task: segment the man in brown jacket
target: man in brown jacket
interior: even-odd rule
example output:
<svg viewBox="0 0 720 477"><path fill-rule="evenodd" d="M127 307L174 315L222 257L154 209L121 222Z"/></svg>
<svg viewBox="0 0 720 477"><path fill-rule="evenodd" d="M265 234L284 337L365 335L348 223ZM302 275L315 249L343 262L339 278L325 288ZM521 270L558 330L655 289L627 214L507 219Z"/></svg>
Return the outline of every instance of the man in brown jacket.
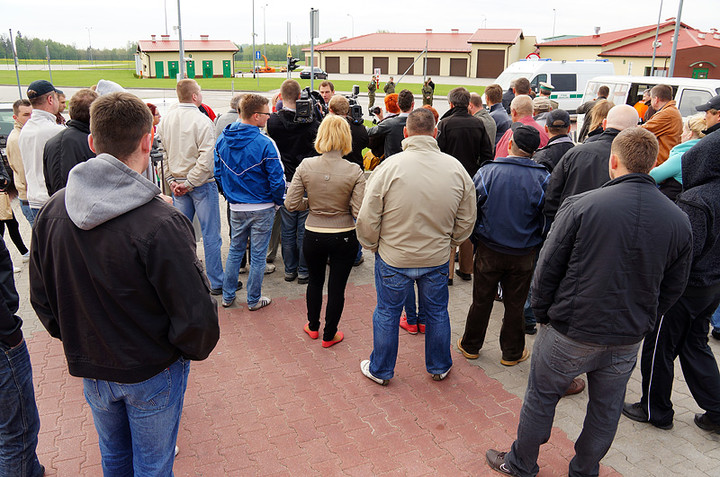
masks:
<svg viewBox="0 0 720 477"><path fill-rule="evenodd" d="M662 84L654 86L651 90L651 107L657 111L646 123L641 126L654 134L659 142L659 149L656 166L661 164L666 161L672 148L681 142L681 137L683 130L683 123L682 116L676 106L673 96L672 88L669 85Z"/></svg>

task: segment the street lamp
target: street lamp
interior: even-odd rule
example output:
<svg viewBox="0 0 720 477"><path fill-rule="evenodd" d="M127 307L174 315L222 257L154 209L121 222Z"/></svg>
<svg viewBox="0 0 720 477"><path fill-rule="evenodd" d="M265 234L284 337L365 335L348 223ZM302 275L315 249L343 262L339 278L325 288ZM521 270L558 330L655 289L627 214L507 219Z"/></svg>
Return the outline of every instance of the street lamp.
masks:
<svg viewBox="0 0 720 477"><path fill-rule="evenodd" d="M89 42L89 46L90 60L91 64L93 64L92 47L91 43L91 39L90 30L93 28L91 27L86 27L86 28L88 32Z"/></svg>
<svg viewBox="0 0 720 477"><path fill-rule="evenodd" d="M266 46L266 9L268 6L267 2L262 8L263 8L263 53L266 57L267 59Z"/></svg>
<svg viewBox="0 0 720 477"><path fill-rule="evenodd" d="M354 36L354 19L353 15L352 15L348 13L347 16L351 18L351 22L352 30L351 28L352 36L353 38Z"/></svg>
<svg viewBox="0 0 720 477"><path fill-rule="evenodd" d="M553 9L553 28L552 35L553 39L555 38L556 28L555 30L556 22L556 9Z"/></svg>

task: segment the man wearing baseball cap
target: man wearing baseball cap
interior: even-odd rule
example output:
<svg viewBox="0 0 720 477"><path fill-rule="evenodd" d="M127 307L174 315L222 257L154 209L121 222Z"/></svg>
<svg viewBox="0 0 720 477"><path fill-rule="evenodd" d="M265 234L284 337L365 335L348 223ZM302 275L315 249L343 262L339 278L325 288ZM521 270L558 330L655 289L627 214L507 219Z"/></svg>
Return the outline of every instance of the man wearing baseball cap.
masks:
<svg viewBox="0 0 720 477"><path fill-rule="evenodd" d="M502 352L501 365L513 366L527 359L529 354L525 346L523 307L529 290L537 247L541 244L544 225L543 213L544 193L549 174L544 167L530 159L540 144L540 133L531 126L517 123L513 125L508 148L504 155L486 163L475 174L474 180L477 196L477 219L472 238L477 246L474 265L473 290L473 301L468 313L464 335L457 343L458 350L468 359L477 359L483 345L498 283L502 284L503 292L504 316L500 334L500 345Z"/></svg>
<svg viewBox="0 0 720 477"><path fill-rule="evenodd" d="M31 117L22 129L19 138L19 145L25 172L27 187L27 196L33 220L41 208L49 199L43 171L43 153L46 142L51 138L64 129L64 127L56 123L56 115L60 107L57 91L49 81L43 80L37 80L28 85L27 96L33 109Z"/></svg>
<svg viewBox="0 0 720 477"><path fill-rule="evenodd" d="M554 109L546 115L545 129L550 139L545 147L538 149L533 156L533 160L539 164L544 165L550 173L566 152L575 145L569 135L571 124L569 113L561 109Z"/></svg>
<svg viewBox="0 0 720 477"><path fill-rule="evenodd" d="M707 127L703 132L706 136L719 129L720 129L720 95L716 95L703 105L696 106L696 111L705 112L705 120Z"/></svg>

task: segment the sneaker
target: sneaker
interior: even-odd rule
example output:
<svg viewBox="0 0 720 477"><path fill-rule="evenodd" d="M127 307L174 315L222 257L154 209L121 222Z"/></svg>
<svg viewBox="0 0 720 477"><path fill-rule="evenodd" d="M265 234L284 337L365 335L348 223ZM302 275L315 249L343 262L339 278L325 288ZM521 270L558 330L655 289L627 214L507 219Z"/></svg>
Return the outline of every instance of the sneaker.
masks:
<svg viewBox="0 0 720 477"><path fill-rule="evenodd" d="M310 283L309 282L309 277L307 276L303 277L298 277L298 284L302 285Z"/></svg>
<svg viewBox="0 0 720 477"><path fill-rule="evenodd" d="M638 422L649 423L660 429L669 430L673 428L672 420L669 424L661 424L649 421L647 412L641 403L638 402L633 404L628 403L624 403L622 411L622 414L634 421Z"/></svg>
<svg viewBox="0 0 720 477"><path fill-rule="evenodd" d="M212 288L210 291L210 295L216 296L221 295L222 295L222 287L217 287L219 288ZM236 291L242 290L243 284L239 279L238 281Z"/></svg>
<svg viewBox="0 0 720 477"><path fill-rule="evenodd" d="M176 457L179 453L179 446L176 445L175 448L174 454Z"/></svg>
<svg viewBox="0 0 720 477"><path fill-rule="evenodd" d="M244 274L248 273L248 268L246 265L245 267L241 267L239 270L239 274Z"/></svg>
<svg viewBox="0 0 720 477"><path fill-rule="evenodd" d="M440 374L432 374L432 379L436 381L441 381L445 379L451 371L452 367L445 372Z"/></svg>
<svg viewBox="0 0 720 477"><path fill-rule="evenodd" d="M339 331L338 330L335 335L331 341L328 341L322 340L322 347L327 348L328 348L344 340L344 336L343 332Z"/></svg>
<svg viewBox="0 0 720 477"><path fill-rule="evenodd" d="M565 393L564 396L568 396L578 394L582 392L585 389L586 385L584 380L576 376L572 381Z"/></svg>
<svg viewBox="0 0 720 477"><path fill-rule="evenodd" d="M488 464L490 468L502 474L512 476L519 476L516 474L509 469L505 461L506 452L500 452L493 449L489 449L486 453L486 459Z"/></svg>
<svg viewBox="0 0 720 477"><path fill-rule="evenodd" d="M472 274L465 273L463 272L458 268L457 270L456 268L455 274L465 281L469 281L472 280Z"/></svg>
<svg viewBox="0 0 720 477"><path fill-rule="evenodd" d="M370 379L378 384L385 386L389 383L389 380L378 378L371 374L370 369L370 360L363 360L360 364L361 371L363 375Z"/></svg>
<svg viewBox="0 0 720 477"><path fill-rule="evenodd" d="M257 303L251 306L249 304L248 309L250 311L256 311L264 307L268 306L271 302L271 298L263 296L261 296L261 297Z"/></svg>
<svg viewBox="0 0 720 477"><path fill-rule="evenodd" d="M414 335L418 333L418 326L415 324L409 324L407 321L407 317L405 312L403 311L402 315L401 316L399 325L402 329L406 330L409 334Z"/></svg>
<svg viewBox="0 0 720 477"><path fill-rule="evenodd" d="M19 273L23 270L21 268L13 266L13 272L15 273Z"/></svg>
<svg viewBox="0 0 720 477"><path fill-rule="evenodd" d="M227 308L233 305L236 299L236 298L234 295L233 298L229 301L225 301L227 300L223 299L221 304L223 308Z"/></svg>
<svg viewBox="0 0 720 477"><path fill-rule="evenodd" d="M287 273L286 271L284 279L286 282L290 282L294 281L297 277L298 276L296 272L294 273Z"/></svg>
<svg viewBox="0 0 720 477"><path fill-rule="evenodd" d="M425 333L425 328L426 326L427 325L418 323L418 331L423 334Z"/></svg>
<svg viewBox="0 0 720 477"><path fill-rule="evenodd" d="M448 281L448 286L453 286L453 278L449 278Z"/></svg>
<svg viewBox="0 0 720 477"><path fill-rule="evenodd" d="M266 264L266 266L264 272L265 275L271 274L275 272L276 270L276 266L272 264Z"/></svg>
<svg viewBox="0 0 720 477"><path fill-rule="evenodd" d="M29 252L29 251L22 255L22 262L27 263L25 262L29 262L30 257Z"/></svg>
<svg viewBox="0 0 720 477"><path fill-rule="evenodd" d="M532 324L534 325L525 325L524 333L528 335L534 335L537 333L537 329L536 325Z"/></svg>
<svg viewBox="0 0 720 477"><path fill-rule="evenodd" d="M457 347L458 349L463 355L466 359L478 359L479 357L479 353L470 353L463 349L462 344L461 346L462 338L459 338L457 342Z"/></svg>
<svg viewBox="0 0 720 477"><path fill-rule="evenodd" d="M522 356L518 359L514 360L511 360L501 359L501 364L505 366L513 366L518 364L528 359L530 355L529 350L525 349L524 348Z"/></svg>
<svg viewBox="0 0 720 477"><path fill-rule="evenodd" d="M318 338L319 336L319 331L311 331L309 328L309 323L306 323L303 329L309 336L310 338L314 340Z"/></svg>
<svg viewBox="0 0 720 477"><path fill-rule="evenodd" d="M695 424L700 428L704 430L709 431L716 433L720 433L720 424L717 424L711 421L706 412L702 414L698 413L699 414L695 414L694 419Z"/></svg>

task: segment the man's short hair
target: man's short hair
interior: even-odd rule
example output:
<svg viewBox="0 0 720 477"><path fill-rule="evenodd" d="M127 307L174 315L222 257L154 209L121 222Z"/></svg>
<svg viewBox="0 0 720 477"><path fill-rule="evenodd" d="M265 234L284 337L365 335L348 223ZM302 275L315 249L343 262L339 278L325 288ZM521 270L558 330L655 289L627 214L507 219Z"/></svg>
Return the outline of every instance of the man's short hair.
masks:
<svg viewBox="0 0 720 477"><path fill-rule="evenodd" d="M186 78L179 81L176 86L176 91L179 102L186 103L192 102L192 95L200 91L200 87L198 83L193 79Z"/></svg>
<svg viewBox="0 0 720 477"><path fill-rule="evenodd" d="M488 100L495 104L498 104L502 102L503 91L501 86L497 84L493 84L488 86L487 86L485 90L485 94Z"/></svg>
<svg viewBox="0 0 720 477"><path fill-rule="evenodd" d="M90 122L90 105L100 96L95 92L88 88L83 88L76 92L71 98L69 104L69 112L70 118L87 124Z"/></svg>
<svg viewBox="0 0 720 477"><path fill-rule="evenodd" d="M598 90L598 97L604 98L608 98L610 91L608 86L604 85L602 85Z"/></svg>
<svg viewBox="0 0 720 477"><path fill-rule="evenodd" d="M447 100L448 102L453 104L453 106L462 109L467 109L470 101L470 93L466 88L462 87L458 87L453 89L448 93Z"/></svg>
<svg viewBox="0 0 720 477"><path fill-rule="evenodd" d="M255 113L260 112L264 105L269 104L269 100L265 97L257 94L245 94L240 103L241 117L246 120L250 119Z"/></svg>
<svg viewBox="0 0 720 477"><path fill-rule="evenodd" d="M238 112L238 115L240 112L240 103L242 99L245 94L243 93L239 93L234 95L231 99L230 104L230 108Z"/></svg>
<svg viewBox="0 0 720 477"><path fill-rule="evenodd" d="M414 98L413 93L406 89L402 89L398 95L398 106L402 112L407 112L411 109L414 102Z"/></svg>
<svg viewBox="0 0 720 477"><path fill-rule="evenodd" d="M328 104L329 110L333 113L340 116L346 116L349 112L349 103L348 99L341 95L334 95L330 100Z"/></svg>
<svg viewBox="0 0 720 477"><path fill-rule="evenodd" d="M654 134L643 128L629 128L620 132L612 142L611 153L616 155L620 161L627 169L630 173L648 173L653 167L656 161L659 148L658 142Z"/></svg>
<svg viewBox="0 0 720 477"><path fill-rule="evenodd" d="M520 77L515 80L515 85L514 87L516 95L530 95L530 83L528 79L524 77Z"/></svg>
<svg viewBox="0 0 720 477"><path fill-rule="evenodd" d="M343 155L349 154L352 150L352 138L350 128L347 120L343 117L335 115L327 115L323 120L318 130L314 145L315 149L318 153L323 154L332 151L341 151Z"/></svg>
<svg viewBox="0 0 720 477"><path fill-rule="evenodd" d="M521 117L532 116L533 112L533 102L531 98L527 95L517 95L512 101L510 106L511 110L515 110L517 114Z"/></svg>
<svg viewBox="0 0 720 477"><path fill-rule="evenodd" d="M25 99L19 99L13 103L13 111L14 115L18 115L20 111L20 107L23 106L27 107L31 107L31 104L29 100Z"/></svg>
<svg viewBox="0 0 720 477"><path fill-rule="evenodd" d="M43 104L47 102L47 98L52 95L57 93L53 92L49 92L29 99L30 104L33 108L37 108Z"/></svg>
<svg viewBox="0 0 720 477"><path fill-rule="evenodd" d="M118 92L101 96L90 105L90 129L93 139L94 150L97 154L106 153L110 154L122 161L135 152L143 136L152 132L153 117L147 105L134 94L123 92Z"/></svg>
<svg viewBox="0 0 720 477"><path fill-rule="evenodd" d="M673 100L673 94L671 86L663 84L659 84L654 86L651 90L651 97L660 99L661 101L666 102Z"/></svg>
<svg viewBox="0 0 720 477"><path fill-rule="evenodd" d="M400 113L400 109L398 106L398 93L391 93L393 94L386 95L384 99L385 108L388 113Z"/></svg>
<svg viewBox="0 0 720 477"><path fill-rule="evenodd" d="M320 83L320 87L329 87L332 92L336 91L332 82L327 80L325 80Z"/></svg>
<svg viewBox="0 0 720 477"><path fill-rule="evenodd" d="M435 129L436 122L433 113L428 109L420 108L412 111L408 116L406 123L406 127L409 135L432 135Z"/></svg>
<svg viewBox="0 0 720 477"><path fill-rule="evenodd" d="M299 97L301 92L300 84L296 80L292 79L287 79L282 83L281 88L281 96L284 103L290 102L291 103L295 103Z"/></svg>
<svg viewBox="0 0 720 477"><path fill-rule="evenodd" d="M473 93L470 93L470 104L471 104L476 108L482 108L483 104L481 95L475 92L471 92Z"/></svg>

